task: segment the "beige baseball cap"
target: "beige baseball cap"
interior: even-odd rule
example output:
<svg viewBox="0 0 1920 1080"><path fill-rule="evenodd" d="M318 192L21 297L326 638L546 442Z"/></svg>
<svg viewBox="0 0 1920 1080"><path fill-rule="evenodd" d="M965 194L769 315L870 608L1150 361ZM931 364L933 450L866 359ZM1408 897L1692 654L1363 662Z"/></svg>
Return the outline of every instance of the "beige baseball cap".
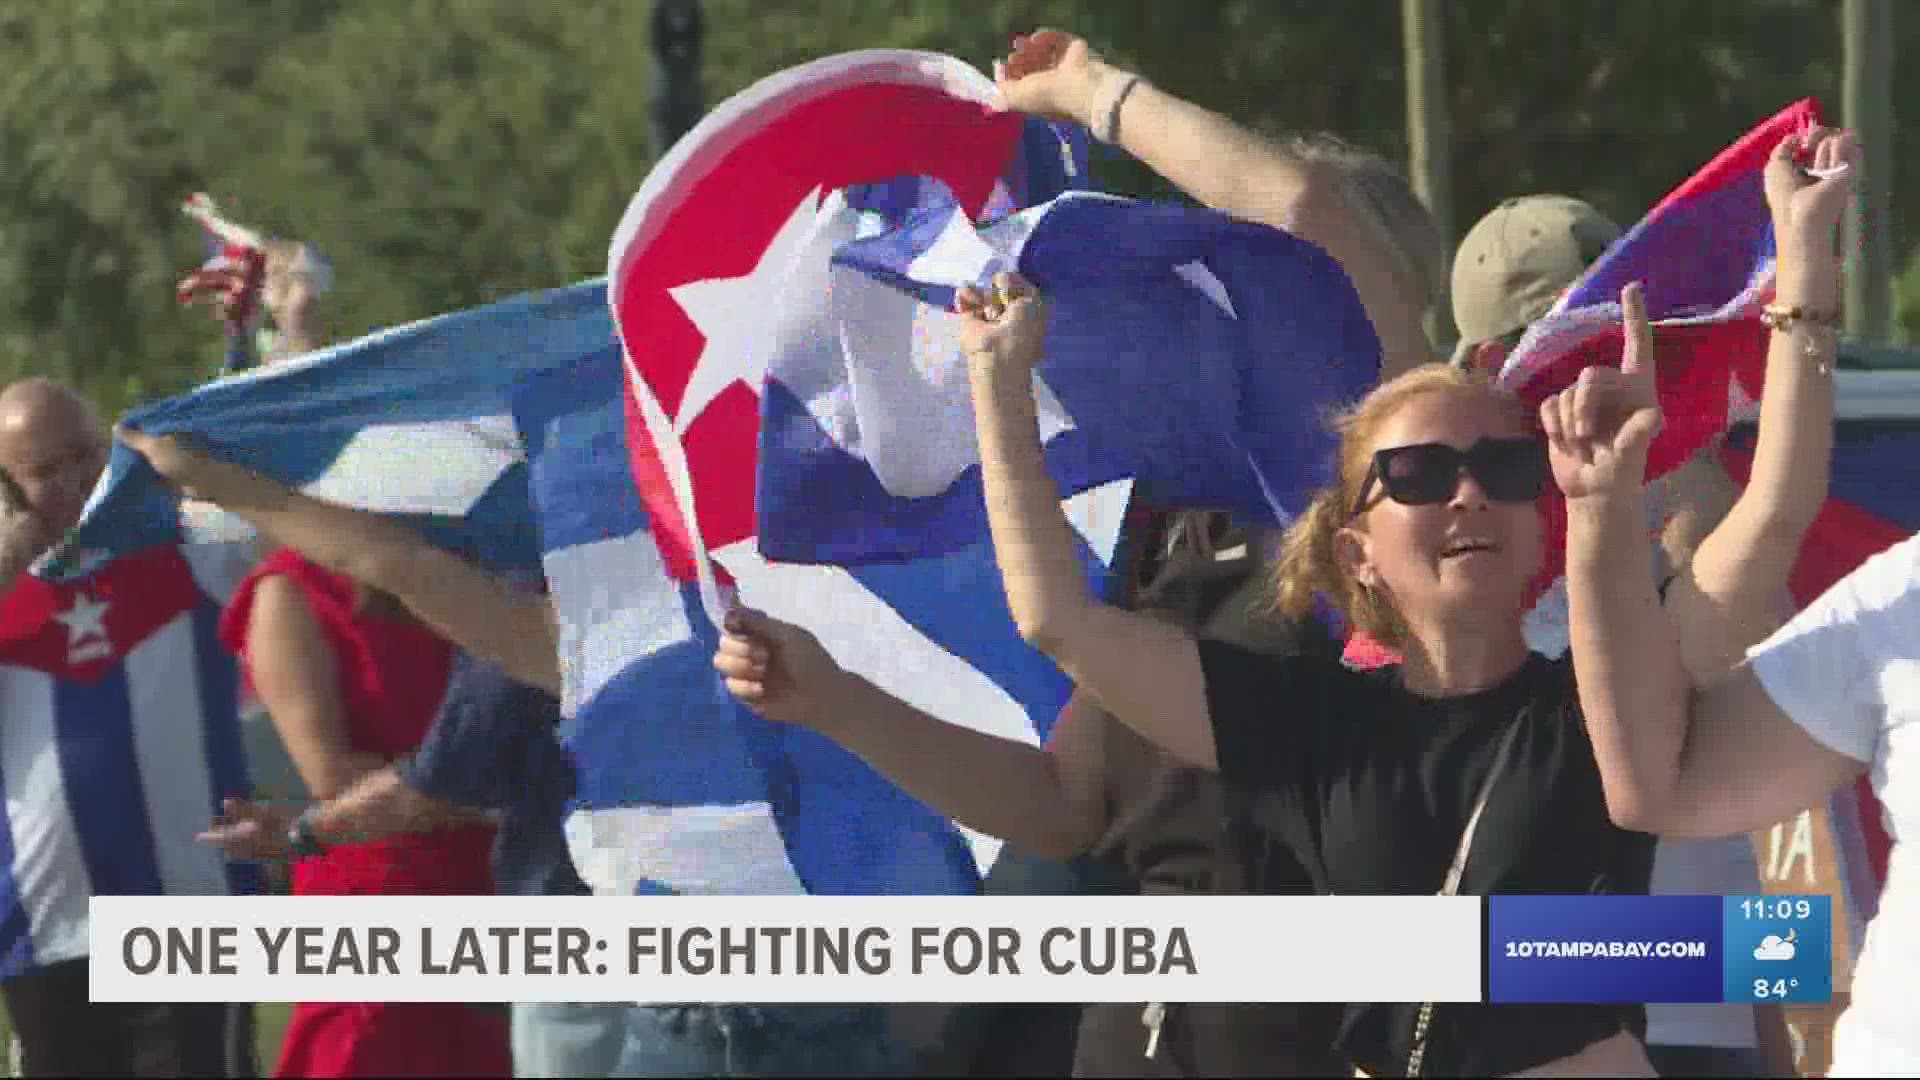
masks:
<svg viewBox="0 0 1920 1080"><path fill-rule="evenodd" d="M1453 261L1451 280L1452 311L1461 340L1453 356L1457 364L1477 345L1521 329L1544 315L1561 295L1621 234L1620 228L1588 203L1561 195L1533 195L1506 200L1480 219L1461 242Z"/></svg>

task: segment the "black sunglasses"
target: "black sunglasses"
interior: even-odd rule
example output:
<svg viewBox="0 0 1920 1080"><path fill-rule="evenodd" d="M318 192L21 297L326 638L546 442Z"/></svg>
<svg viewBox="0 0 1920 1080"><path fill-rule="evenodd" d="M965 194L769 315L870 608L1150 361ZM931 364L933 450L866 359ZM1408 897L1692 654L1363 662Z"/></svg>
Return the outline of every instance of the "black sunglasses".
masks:
<svg viewBox="0 0 1920 1080"><path fill-rule="evenodd" d="M1549 473L1544 441L1529 437L1499 438L1482 438L1464 451L1442 443L1414 444L1377 450L1349 517L1356 516L1369 508L1369 499L1377 484L1391 500L1409 506L1429 505L1443 502L1454 496L1463 469L1474 478L1490 499L1500 502L1529 502L1541 496Z"/></svg>

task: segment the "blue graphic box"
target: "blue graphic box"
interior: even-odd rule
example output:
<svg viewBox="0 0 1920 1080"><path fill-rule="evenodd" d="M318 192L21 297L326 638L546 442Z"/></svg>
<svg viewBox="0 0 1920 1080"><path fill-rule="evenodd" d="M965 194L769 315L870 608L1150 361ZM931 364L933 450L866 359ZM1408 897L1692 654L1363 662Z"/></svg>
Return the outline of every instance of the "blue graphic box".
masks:
<svg viewBox="0 0 1920 1080"><path fill-rule="evenodd" d="M1499 896L1489 897L1487 999L1497 1003L1718 1003L1725 989L1722 967L1723 905L1719 896Z"/></svg>
<svg viewBox="0 0 1920 1080"><path fill-rule="evenodd" d="M1496 1003L1797 1003L1829 1000L1831 989L1831 900L1825 897L1586 896L1497 896L1488 898L1487 1000Z"/></svg>
<svg viewBox="0 0 1920 1080"><path fill-rule="evenodd" d="M1828 1002L1832 992L1832 897L1822 895L1724 897L1725 997L1726 1002L1785 1004Z"/></svg>

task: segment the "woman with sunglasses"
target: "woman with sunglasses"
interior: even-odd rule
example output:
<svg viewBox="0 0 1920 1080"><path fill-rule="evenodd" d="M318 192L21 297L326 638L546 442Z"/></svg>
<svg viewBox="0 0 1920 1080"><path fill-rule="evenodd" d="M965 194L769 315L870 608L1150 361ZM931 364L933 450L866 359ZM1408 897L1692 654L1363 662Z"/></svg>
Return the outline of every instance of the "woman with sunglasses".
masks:
<svg viewBox="0 0 1920 1080"><path fill-rule="evenodd" d="M1043 467L1032 387L1047 316L1030 286L1003 275L991 296L967 289L962 298L987 506L1009 604L1025 638L1052 656L1098 709L1184 762L1219 773L1230 789L1253 793L1258 825L1302 863L1320 892L1339 894L1646 892L1655 839L1614 824L1569 662L1529 652L1522 611L1542 558L1548 453L1526 406L1482 377L1438 363L1419 367L1373 391L1341 420L1338 480L1289 531L1279 567L1282 609L1297 614L1324 595L1353 626L1400 650L1401 664L1365 673L1312 653L1267 657L1091 600L1056 489ZM731 616L715 660L733 694L771 718L810 726L845 744L916 796L976 829L1023 844L1069 851L1086 840L1104 809L1092 769L1057 744L1041 750L935 720L838 668L808 633L750 610ZM1750 613L1778 604L1778 586L1746 572L1749 562L1792 547L1822 498L1831 436L1831 394L1821 357L1776 334L1752 478L1735 508L1696 553L1687 586L1672 589L1667 606L1695 647L1716 648L1751 633ZM1338 1047L1370 1075L1653 1075L1640 1042L1645 1013L1637 1006L1349 1006ZM1774 202L1780 251L1779 305L1822 311L1832 285L1833 253L1807 237L1830 236L1839 213L1797 186ZM1591 371L1555 407L1610 386L1636 408L1654 402L1650 334L1637 288L1623 294L1630 334L1625 372ZM1578 466L1558 449L1552 467L1563 480ZM1588 587L1589 565L1571 564L1572 589Z"/></svg>

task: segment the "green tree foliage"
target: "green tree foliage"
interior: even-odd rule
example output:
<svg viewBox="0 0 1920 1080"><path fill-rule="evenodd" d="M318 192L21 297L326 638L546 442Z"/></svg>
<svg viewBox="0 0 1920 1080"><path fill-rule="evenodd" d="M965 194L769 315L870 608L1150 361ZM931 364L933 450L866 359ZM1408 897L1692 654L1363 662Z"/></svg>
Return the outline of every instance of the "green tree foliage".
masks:
<svg viewBox="0 0 1920 1080"><path fill-rule="evenodd" d="M210 375L220 350L212 322L173 304L172 283L200 258L199 240L176 206L192 190L209 190L244 221L316 242L335 259L341 287L329 304L337 331L354 333L602 272L610 230L649 166L647 0L245 0L71 0L0 7L0 379L36 371L78 380L112 409L183 388ZM1730 139L1793 98L1816 93L1837 113L1840 63L1836 0L1754 0L1741 4L1677 4L1656 0L1454 0L1446 30L1457 230L1506 195L1547 190L1579 194L1628 222ZM1172 90L1271 132L1329 129L1404 161L1405 129L1398 0L1186 0L982 0L706 0L705 97L714 103L770 72L830 53L874 46L951 52L985 68L1015 32L1041 24L1070 27ZM1110 155L1099 160L1102 181L1118 191L1172 195L1135 164ZM1920 330L1920 272L1909 272L1903 326ZM1896 175L1895 228L1920 208ZM1896 160L1920 160L1919 131L1903 134ZM1896 12L1901 44L1920 37L1920 19Z"/></svg>

